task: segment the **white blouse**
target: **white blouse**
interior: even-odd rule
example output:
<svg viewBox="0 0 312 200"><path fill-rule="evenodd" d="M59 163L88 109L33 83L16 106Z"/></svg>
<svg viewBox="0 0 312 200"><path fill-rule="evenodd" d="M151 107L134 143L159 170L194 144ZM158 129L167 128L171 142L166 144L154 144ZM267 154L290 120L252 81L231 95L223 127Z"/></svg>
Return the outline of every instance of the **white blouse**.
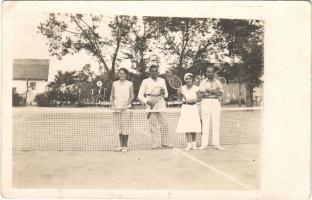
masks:
<svg viewBox="0 0 312 200"><path fill-rule="evenodd" d="M123 82L122 82L118 80L113 83L114 91L114 103L117 108L120 107L121 107L129 100L130 96L130 90L133 84L133 83L127 80L126 80Z"/></svg>
<svg viewBox="0 0 312 200"><path fill-rule="evenodd" d="M192 88L187 88L187 86L185 85L181 87L181 91L185 98L185 100L196 100L197 98L197 92L199 91L199 87L195 85L192 86Z"/></svg>

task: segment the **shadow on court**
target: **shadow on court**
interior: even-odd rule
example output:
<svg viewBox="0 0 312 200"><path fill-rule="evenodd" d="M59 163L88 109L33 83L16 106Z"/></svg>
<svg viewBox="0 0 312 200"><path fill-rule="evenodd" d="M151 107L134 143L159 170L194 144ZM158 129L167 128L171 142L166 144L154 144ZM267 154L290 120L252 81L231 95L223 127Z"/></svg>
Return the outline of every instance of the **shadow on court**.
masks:
<svg viewBox="0 0 312 200"><path fill-rule="evenodd" d="M204 150L190 151L186 152L182 149L139 150L134 150L124 153L118 153L110 151L21 151L13 153L13 187L22 188L76 188L99 189L186 189L196 190L258 190L260 183L260 144L246 144L242 145L224 145L225 151L219 151L211 148Z"/></svg>

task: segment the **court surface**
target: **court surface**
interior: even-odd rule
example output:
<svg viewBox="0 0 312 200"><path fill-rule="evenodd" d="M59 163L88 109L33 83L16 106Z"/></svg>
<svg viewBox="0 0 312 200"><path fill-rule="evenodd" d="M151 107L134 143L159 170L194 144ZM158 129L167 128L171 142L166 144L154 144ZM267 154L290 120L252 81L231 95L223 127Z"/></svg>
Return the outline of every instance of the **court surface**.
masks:
<svg viewBox="0 0 312 200"><path fill-rule="evenodd" d="M67 188L74 189L78 188L93 189L160 189L179 190L177 189L189 190L258 190L260 186L260 144L238 144L236 145L224 145L225 150L221 151L215 150L210 147L205 150L189 151L187 152L180 148L168 149L146 150L131 150L125 153L119 153L111 151L17 151L13 152L13 187L22 188Z"/></svg>

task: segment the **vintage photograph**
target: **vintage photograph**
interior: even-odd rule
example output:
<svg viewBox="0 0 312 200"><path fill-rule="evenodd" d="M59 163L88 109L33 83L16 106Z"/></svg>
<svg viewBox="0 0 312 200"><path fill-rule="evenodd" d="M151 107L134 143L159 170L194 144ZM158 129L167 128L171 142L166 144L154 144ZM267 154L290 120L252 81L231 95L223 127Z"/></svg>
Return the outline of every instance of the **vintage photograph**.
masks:
<svg viewBox="0 0 312 200"><path fill-rule="evenodd" d="M303 2L185 1L66 1L58 2L46 1L7 1L2 4L1 71L1 193L4 198L42 198L167 199L249 199L306 199L310 196L311 143L311 5Z"/></svg>
<svg viewBox="0 0 312 200"><path fill-rule="evenodd" d="M39 15L21 15L16 28L16 32L23 32L23 37L16 39L20 49L12 61L12 151L12 187L22 189L28 188L101 189L218 190L258 191L260 187L261 141L263 130L262 126L264 70L264 21L257 19L235 19L149 16L112 15L85 13L63 13L52 12ZM28 51L38 52L30 58Z"/></svg>

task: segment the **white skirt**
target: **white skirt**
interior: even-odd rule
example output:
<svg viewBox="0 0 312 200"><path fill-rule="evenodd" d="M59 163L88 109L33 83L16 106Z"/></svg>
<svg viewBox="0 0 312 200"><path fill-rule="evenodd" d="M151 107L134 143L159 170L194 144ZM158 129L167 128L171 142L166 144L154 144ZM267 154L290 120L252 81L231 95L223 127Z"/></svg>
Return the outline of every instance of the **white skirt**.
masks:
<svg viewBox="0 0 312 200"><path fill-rule="evenodd" d="M177 133L196 132L198 133L201 132L201 125L199 112L198 107L195 103L195 105L187 105L183 104L180 113L180 117L178 123L176 131Z"/></svg>

